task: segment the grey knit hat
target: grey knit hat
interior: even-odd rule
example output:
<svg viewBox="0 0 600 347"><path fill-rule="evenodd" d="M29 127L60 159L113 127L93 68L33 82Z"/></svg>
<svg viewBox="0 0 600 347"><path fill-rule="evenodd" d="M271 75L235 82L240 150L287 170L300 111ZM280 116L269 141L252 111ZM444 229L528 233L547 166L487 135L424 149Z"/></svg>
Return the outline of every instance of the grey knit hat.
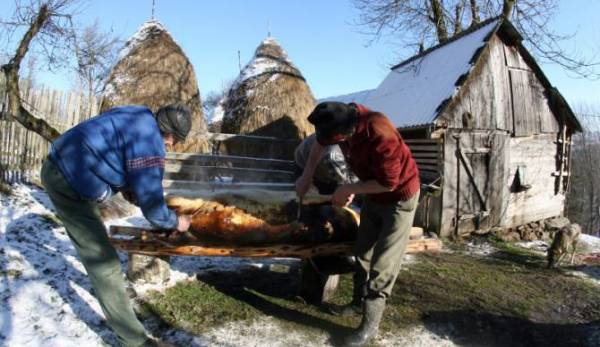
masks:
<svg viewBox="0 0 600 347"><path fill-rule="evenodd" d="M156 119L159 129L162 134L174 134L177 139L183 141L187 136L191 128L191 113L188 107L182 104L172 104L160 108L156 113Z"/></svg>

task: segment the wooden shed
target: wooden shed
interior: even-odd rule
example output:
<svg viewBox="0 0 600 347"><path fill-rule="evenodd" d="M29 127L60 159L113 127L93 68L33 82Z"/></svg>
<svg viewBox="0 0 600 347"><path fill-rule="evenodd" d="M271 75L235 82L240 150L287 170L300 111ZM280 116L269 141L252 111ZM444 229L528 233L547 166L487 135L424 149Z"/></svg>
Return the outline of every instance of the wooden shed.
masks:
<svg viewBox="0 0 600 347"><path fill-rule="evenodd" d="M501 18L493 18L413 57L395 66L377 89L369 92L364 104L374 110L383 112L393 121L411 148L420 169L423 183L437 186L442 189L434 196L429 196L421 202L415 223L444 236L462 234L499 227L507 229L557 216L563 216L569 184L571 139L573 133L581 130L581 126L566 101L548 80L533 57L522 44L522 37L509 21Z"/></svg>

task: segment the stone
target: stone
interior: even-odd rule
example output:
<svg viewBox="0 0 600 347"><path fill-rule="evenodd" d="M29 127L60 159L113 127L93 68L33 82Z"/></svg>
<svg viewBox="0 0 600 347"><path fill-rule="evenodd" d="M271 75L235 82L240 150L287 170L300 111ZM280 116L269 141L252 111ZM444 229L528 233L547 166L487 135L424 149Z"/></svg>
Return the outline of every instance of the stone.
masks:
<svg viewBox="0 0 600 347"><path fill-rule="evenodd" d="M493 227L490 229L490 233L493 235L499 235L503 233L504 232L504 228L500 227Z"/></svg>
<svg viewBox="0 0 600 347"><path fill-rule="evenodd" d="M518 232L510 232L508 233L498 235L498 236L502 241L507 242L517 242L521 240L521 238Z"/></svg>
<svg viewBox="0 0 600 347"><path fill-rule="evenodd" d="M564 217L554 217L556 218L547 219L545 222L545 226L547 230L558 230L570 224L570 222L568 218Z"/></svg>
<svg viewBox="0 0 600 347"><path fill-rule="evenodd" d="M169 265L170 257L168 256L151 256L133 253L129 253L128 257L127 278L132 282L143 281L147 283L160 284L168 281L170 277L170 263Z"/></svg>
<svg viewBox="0 0 600 347"><path fill-rule="evenodd" d="M546 227L546 225L544 221L542 220L538 222L539 226L540 229L544 230Z"/></svg>

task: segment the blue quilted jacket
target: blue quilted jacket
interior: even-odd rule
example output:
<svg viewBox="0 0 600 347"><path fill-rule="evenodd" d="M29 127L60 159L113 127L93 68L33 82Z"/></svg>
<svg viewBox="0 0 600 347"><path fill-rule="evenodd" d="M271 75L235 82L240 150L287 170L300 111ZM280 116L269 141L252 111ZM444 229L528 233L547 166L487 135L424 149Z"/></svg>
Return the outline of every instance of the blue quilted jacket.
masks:
<svg viewBox="0 0 600 347"><path fill-rule="evenodd" d="M151 110L142 106L125 106L111 109L70 129L52 143L50 158L58 167L73 190L84 199L102 201L119 191L126 190L133 192L145 217L156 227L168 229L173 228L178 224L175 213L167 208L163 195L162 182L164 170L165 154L164 142Z"/></svg>

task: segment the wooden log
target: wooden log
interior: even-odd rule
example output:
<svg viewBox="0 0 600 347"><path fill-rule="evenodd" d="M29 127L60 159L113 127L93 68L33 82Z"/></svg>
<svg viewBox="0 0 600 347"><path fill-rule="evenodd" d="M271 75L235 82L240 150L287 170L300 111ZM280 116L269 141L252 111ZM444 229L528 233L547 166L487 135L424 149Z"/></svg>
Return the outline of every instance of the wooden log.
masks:
<svg viewBox="0 0 600 347"><path fill-rule="evenodd" d="M221 256L244 257L280 257L307 258L321 256L346 255L352 255L354 242L311 244L296 245L292 244L282 244L265 246L239 247L218 246L210 245L203 246L201 245L170 245L154 241L144 241L137 239L128 240L124 238L120 238L111 236L110 241L116 248L123 251L148 255L200 256ZM422 239L420 240L409 240L406 252L411 254L429 251L437 251L441 250L442 244L439 239Z"/></svg>

